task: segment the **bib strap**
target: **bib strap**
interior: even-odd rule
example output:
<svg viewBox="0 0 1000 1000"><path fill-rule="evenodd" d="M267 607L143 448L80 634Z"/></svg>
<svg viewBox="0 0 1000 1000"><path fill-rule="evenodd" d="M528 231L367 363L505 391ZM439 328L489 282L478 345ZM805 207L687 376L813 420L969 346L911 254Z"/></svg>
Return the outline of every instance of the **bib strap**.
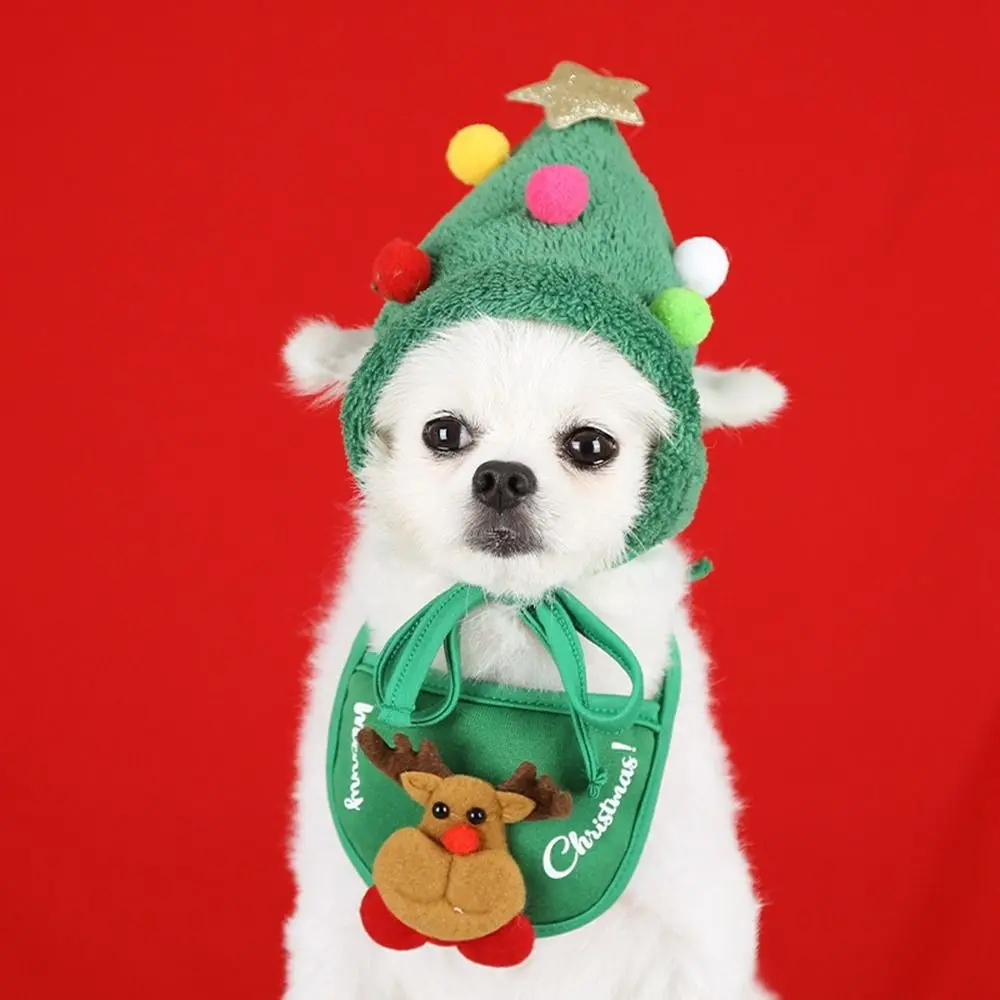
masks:
<svg viewBox="0 0 1000 1000"><path fill-rule="evenodd" d="M387 725L408 726L434 725L448 717L457 705L460 696L461 670L459 624L472 611L486 602L485 593L479 588L457 584L433 600L401 627L389 640L379 655L374 674L375 695L380 707L380 717ZM435 709L416 712L416 701L438 652L444 646L450 684L447 696Z"/></svg>
<svg viewBox="0 0 1000 1000"><path fill-rule="evenodd" d="M688 578L690 582L697 582L705 578L713 571L714 567L712 561L707 557L702 557L689 567Z"/></svg>
<svg viewBox="0 0 1000 1000"><path fill-rule="evenodd" d="M537 636L552 657L569 702L575 735L585 763L589 795L597 797L606 779L587 728L617 731L633 724L641 708L644 694L641 667L627 644L595 614L569 592L557 589L546 600L520 609L520 617ZM432 726L446 719L457 706L461 691L460 624L473 611L487 603L490 597L481 588L458 583L422 608L390 638L377 658L374 670L374 685L380 720L390 726ZM630 682L630 692L621 711L613 712L592 708L580 635L599 647L621 667ZM415 704L437 656L443 647L450 682L447 695L434 707L418 711Z"/></svg>

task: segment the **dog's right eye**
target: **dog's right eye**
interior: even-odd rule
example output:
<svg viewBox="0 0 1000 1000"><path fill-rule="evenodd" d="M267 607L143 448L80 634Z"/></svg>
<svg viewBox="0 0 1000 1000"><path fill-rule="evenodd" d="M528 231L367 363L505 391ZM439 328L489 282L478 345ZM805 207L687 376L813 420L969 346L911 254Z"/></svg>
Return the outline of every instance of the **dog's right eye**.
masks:
<svg viewBox="0 0 1000 1000"><path fill-rule="evenodd" d="M472 442L472 436L467 426L461 421L454 417L447 416L431 420L425 426L423 432L423 439L425 444L430 450L441 453L457 452L469 446Z"/></svg>

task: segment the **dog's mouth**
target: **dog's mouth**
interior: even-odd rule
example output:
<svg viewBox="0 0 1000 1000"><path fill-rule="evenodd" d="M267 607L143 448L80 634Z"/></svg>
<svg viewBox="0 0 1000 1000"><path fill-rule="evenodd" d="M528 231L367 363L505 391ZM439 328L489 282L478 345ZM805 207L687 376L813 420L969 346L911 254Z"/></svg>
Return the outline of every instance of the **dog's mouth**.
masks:
<svg viewBox="0 0 1000 1000"><path fill-rule="evenodd" d="M500 558L507 558L539 552L544 548L540 534L517 509L497 514L491 512L482 514L466 532L466 542L473 549Z"/></svg>

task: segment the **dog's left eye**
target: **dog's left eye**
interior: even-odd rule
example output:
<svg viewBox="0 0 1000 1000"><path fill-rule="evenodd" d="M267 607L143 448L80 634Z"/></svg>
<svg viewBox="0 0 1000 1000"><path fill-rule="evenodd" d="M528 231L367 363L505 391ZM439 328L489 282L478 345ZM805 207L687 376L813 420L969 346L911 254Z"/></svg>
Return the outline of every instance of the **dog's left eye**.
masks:
<svg viewBox="0 0 1000 1000"><path fill-rule="evenodd" d="M469 446L472 442L472 436L467 426L458 419L450 416L433 419L426 424L423 431L423 439L426 446L434 452L457 452Z"/></svg>
<svg viewBox="0 0 1000 1000"><path fill-rule="evenodd" d="M618 445L615 439L605 432L592 427L583 427L573 431L564 439L563 450L576 466L591 468L606 464L618 455Z"/></svg>

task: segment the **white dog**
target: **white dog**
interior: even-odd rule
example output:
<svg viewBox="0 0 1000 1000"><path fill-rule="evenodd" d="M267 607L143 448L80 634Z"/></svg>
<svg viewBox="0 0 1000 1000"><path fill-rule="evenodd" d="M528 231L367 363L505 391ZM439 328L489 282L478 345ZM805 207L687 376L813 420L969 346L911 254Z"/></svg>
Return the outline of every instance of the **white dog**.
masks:
<svg viewBox="0 0 1000 1000"><path fill-rule="evenodd" d="M724 745L712 719L708 660L686 610L689 564L682 546L671 540L621 565L629 529L641 509L649 450L671 428L672 414L655 388L601 338L549 324L484 317L444 329L408 353L378 398L370 457L363 471L357 535L338 596L318 632L299 748L292 864L297 887L296 908L286 927L287 1000L525 1000L543 995L548 1000L760 1000L770 994L755 979L759 901L737 834L738 811ZM424 604L458 581L531 600L558 586L573 592L628 643L642 665L647 697L657 694L667 668L670 636L679 644L684 678L672 742L652 827L639 867L624 894L607 913L577 931L540 941L526 964L504 971L473 965L451 950L429 946L403 954L381 949L366 937L357 913L364 886L341 847L328 808L324 768L328 722L340 673L360 627L368 622L375 650ZM492 604L472 614L462 629L463 674L539 690L559 686L550 658L511 606ZM373 340L369 330L344 331L315 320L302 326L285 347L285 360L296 390L328 400L339 396ZM786 391L773 377L758 369L717 370L699 366L694 372L705 429L766 421L782 407ZM486 487L513 489L516 518L498 519L475 475L487 462L518 464ZM586 646L589 690L622 694L622 676L603 652Z"/></svg>

